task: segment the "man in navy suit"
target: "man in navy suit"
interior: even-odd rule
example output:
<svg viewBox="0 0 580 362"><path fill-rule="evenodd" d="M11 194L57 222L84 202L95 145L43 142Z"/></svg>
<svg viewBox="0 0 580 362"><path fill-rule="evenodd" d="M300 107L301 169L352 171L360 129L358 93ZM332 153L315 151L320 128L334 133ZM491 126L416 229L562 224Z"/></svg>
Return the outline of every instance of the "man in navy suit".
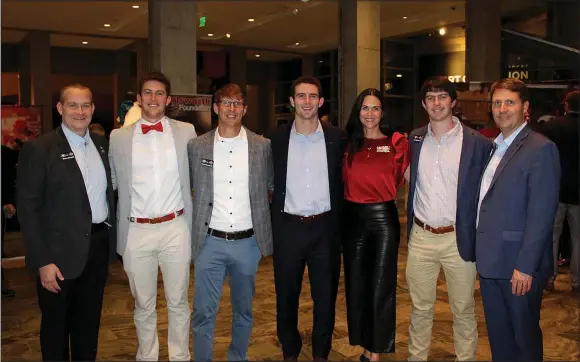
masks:
<svg viewBox="0 0 580 362"><path fill-rule="evenodd" d="M476 211L480 178L492 148L491 141L463 124L452 113L457 95L454 85L446 79L433 78L426 81L421 90L422 104L429 116L429 124L412 132L409 138L411 150L410 181L408 204L408 253L406 278L412 302L412 308L409 332L409 360L427 360L430 347L437 279L442 266L444 271L448 290L449 300L454 319L454 343L457 360L474 360L478 337L474 295L476 273L475 252Z"/></svg>
<svg viewBox="0 0 580 362"><path fill-rule="evenodd" d="M482 177L479 201L476 246L477 269L480 275L480 285L493 361L541 361L543 356L542 334L539 324L543 289L553 272L552 235L555 215L558 207L560 170L559 156L556 145L543 136L533 131L525 121L525 115L529 107L529 95L525 84L516 79L503 79L494 84L491 89L492 111L494 119L502 133L495 139L496 148Z"/></svg>

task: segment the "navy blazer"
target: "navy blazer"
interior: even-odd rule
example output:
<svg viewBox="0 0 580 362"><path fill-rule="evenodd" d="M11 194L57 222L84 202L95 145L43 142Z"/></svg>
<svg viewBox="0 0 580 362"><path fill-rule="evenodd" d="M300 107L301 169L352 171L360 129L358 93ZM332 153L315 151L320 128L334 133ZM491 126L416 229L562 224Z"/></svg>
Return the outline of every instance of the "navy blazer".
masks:
<svg viewBox="0 0 580 362"><path fill-rule="evenodd" d="M475 242L476 220L480 181L490 154L493 149L492 142L478 132L462 124L463 132L463 138L458 176L456 224L456 235L459 254L463 260L471 262L475 261ZM414 213L413 209L419 160L424 138L427 132L427 126L415 130L410 134L409 139L411 157L409 195L407 209L407 231L410 236Z"/></svg>
<svg viewBox="0 0 580 362"><path fill-rule="evenodd" d="M514 269L537 278L545 278L553 273L553 255L552 236L555 217L559 201L559 188L560 170L559 155L556 145L526 125L508 148L495 171L490 187L482 201L476 239L477 270L483 278L511 279Z"/></svg>

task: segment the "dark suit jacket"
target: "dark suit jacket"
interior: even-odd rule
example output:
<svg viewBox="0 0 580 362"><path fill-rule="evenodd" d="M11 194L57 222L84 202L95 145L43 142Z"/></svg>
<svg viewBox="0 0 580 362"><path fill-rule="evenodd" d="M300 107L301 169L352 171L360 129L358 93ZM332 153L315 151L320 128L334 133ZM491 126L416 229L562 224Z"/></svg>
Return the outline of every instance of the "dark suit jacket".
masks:
<svg viewBox="0 0 580 362"><path fill-rule="evenodd" d="M491 141L476 131L462 124L463 128L463 138L458 176L456 223L456 236L459 253L463 260L471 262L475 261L475 242L476 220L480 180L493 147ZM413 131L409 137L411 156L409 193L407 209L407 229L409 236L413 223L414 209L413 209L420 153L424 138L427 132L427 125Z"/></svg>
<svg viewBox="0 0 580 362"><path fill-rule="evenodd" d="M514 269L537 278L546 278L553 273L553 256L552 235L555 216L558 206L558 199L560 172L558 151L556 145L526 125L513 141L502 158L495 172L490 186L481 204L476 240L477 269L482 278L511 279Z"/></svg>
<svg viewBox="0 0 580 362"><path fill-rule="evenodd" d="M558 148L561 168L560 191L560 202L567 204L579 205L579 152L580 114L572 113L565 116L556 118L548 122L545 122L538 126L538 132L543 134L556 144Z"/></svg>
<svg viewBox="0 0 580 362"><path fill-rule="evenodd" d="M267 136L271 140L274 168L274 187L271 208L274 244L276 242L278 234L287 232L281 228L285 202L286 181L287 175L287 165L290 135L293 123L294 122L280 126ZM331 215L335 239L339 236L340 215L342 206L343 198L342 169L342 160L346 139L346 133L342 130L326 123L321 123L326 144L326 148L328 168L329 187L331 207ZM340 245L340 240L336 239L337 244Z"/></svg>
<svg viewBox="0 0 580 362"><path fill-rule="evenodd" d="M33 141L25 144L20 153L17 180L17 208L26 247L26 265L34 271L41 267L53 263L58 267L66 280L78 277L85 267L90 244L92 221L90 204L81 172L74 157L68 157L72 150L61 128L59 126L55 131L44 135ZM106 171L107 181L107 197L109 213L108 222L114 227L110 229L110 258L114 261L116 248L114 226L116 224L113 188L108 158L108 143L104 137L91 133L90 135L100 155Z"/></svg>

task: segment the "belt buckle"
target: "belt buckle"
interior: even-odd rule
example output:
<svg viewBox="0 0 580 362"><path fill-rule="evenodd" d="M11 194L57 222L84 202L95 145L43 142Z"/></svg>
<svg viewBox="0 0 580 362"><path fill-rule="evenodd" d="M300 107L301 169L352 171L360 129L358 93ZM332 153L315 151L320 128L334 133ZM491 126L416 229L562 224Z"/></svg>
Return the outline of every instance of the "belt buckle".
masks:
<svg viewBox="0 0 580 362"><path fill-rule="evenodd" d="M227 241L233 241L233 238L232 240L228 239L228 234L230 234L226 232L224 233L225 235L224 239Z"/></svg>

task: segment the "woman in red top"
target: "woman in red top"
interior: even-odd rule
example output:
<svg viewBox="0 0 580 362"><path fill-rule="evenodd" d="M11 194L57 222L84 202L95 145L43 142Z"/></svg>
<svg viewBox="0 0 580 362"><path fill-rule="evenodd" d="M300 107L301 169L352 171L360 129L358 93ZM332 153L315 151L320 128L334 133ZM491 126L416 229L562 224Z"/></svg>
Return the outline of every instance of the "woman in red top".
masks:
<svg viewBox="0 0 580 362"><path fill-rule="evenodd" d="M408 142L403 134L390 132L383 110L385 103L378 89L365 89L357 98L346 127L349 139L343 162L343 176L345 188L345 203L343 243L344 264L349 340L351 345L360 345L365 349L364 354L360 356L360 361L379 360L379 353L393 353L395 344L396 312L397 261L400 233L400 226L395 200L398 186L409 163Z"/></svg>

